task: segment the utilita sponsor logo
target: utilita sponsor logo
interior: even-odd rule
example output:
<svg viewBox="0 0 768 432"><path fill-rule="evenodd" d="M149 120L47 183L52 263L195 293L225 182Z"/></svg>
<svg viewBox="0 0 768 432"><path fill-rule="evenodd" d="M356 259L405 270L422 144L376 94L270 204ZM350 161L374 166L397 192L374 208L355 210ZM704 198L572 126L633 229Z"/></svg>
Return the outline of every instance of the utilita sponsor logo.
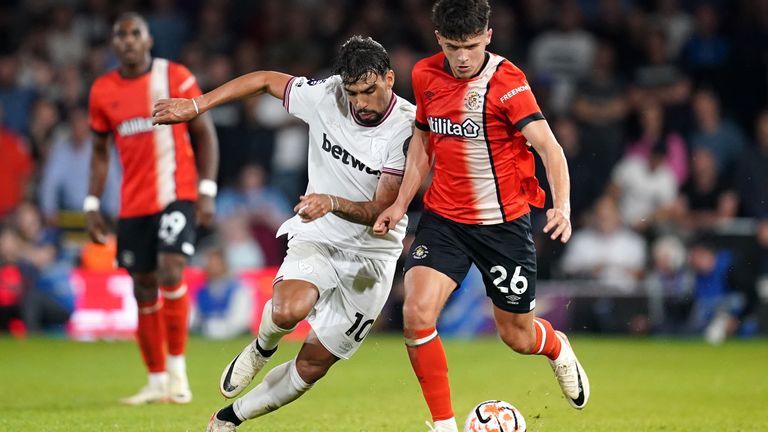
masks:
<svg viewBox="0 0 768 432"><path fill-rule="evenodd" d="M378 177L382 174L380 170L374 170L367 166L361 161L356 158L341 146L334 144L330 141L325 133L323 133L323 138L322 149L331 154L333 158L339 160L346 165L350 165L354 168L358 169L361 172L365 171L368 174L374 175Z"/></svg>
<svg viewBox="0 0 768 432"><path fill-rule="evenodd" d="M123 122L118 125L117 130L120 135L124 137L138 134L143 133L151 132L153 128L152 119L148 118L137 117L127 120Z"/></svg>
<svg viewBox="0 0 768 432"><path fill-rule="evenodd" d="M437 134L459 136L469 138L474 138L478 137L480 127L471 119L466 119L462 124L454 123L448 118L434 117L429 117L428 120L431 132Z"/></svg>

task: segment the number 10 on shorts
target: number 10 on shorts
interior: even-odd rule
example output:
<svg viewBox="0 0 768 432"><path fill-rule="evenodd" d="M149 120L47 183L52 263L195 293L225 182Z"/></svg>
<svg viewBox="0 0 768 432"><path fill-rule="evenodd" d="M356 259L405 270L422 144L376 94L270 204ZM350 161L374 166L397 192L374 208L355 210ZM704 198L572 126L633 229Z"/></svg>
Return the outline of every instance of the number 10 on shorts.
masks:
<svg viewBox="0 0 768 432"><path fill-rule="evenodd" d="M515 294L519 295L525 292L528 287L528 281L526 277L521 275L522 266L516 266L509 283L509 288L503 284L507 281L508 272L506 268L497 264L490 269L490 274L500 274L497 278L493 280L493 284L499 289L501 293L506 294L511 290Z"/></svg>
<svg viewBox="0 0 768 432"><path fill-rule="evenodd" d="M354 334L353 338L358 342L361 342L369 332L374 321L374 319L370 319L363 321L364 317L360 312L356 312L355 315L356 320L353 324L345 333L347 336L351 336Z"/></svg>

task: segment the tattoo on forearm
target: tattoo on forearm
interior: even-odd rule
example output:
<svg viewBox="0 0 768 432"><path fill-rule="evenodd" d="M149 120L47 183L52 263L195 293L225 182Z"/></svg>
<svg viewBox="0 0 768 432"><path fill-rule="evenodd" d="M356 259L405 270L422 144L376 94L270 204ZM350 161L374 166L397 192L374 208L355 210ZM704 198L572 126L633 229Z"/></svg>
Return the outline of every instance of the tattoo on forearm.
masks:
<svg viewBox="0 0 768 432"><path fill-rule="evenodd" d="M388 174L383 174L379 182L377 190L373 200L365 202L356 202L338 197L338 209L333 213L336 215L351 222L369 226L373 226L379 214L393 203L397 197L400 185L402 181L402 177Z"/></svg>

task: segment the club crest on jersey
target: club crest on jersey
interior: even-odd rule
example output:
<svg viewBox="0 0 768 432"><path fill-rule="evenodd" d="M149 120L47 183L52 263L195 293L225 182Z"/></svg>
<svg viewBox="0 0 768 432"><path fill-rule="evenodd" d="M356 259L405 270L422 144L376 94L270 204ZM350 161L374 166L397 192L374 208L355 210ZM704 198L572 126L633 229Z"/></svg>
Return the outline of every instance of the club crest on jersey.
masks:
<svg viewBox="0 0 768 432"><path fill-rule="evenodd" d="M429 252L427 246L425 245L417 245L412 254L413 258L418 260L423 259L427 256Z"/></svg>
<svg viewBox="0 0 768 432"><path fill-rule="evenodd" d="M475 90L470 90L466 95L464 100L464 104L465 108L472 111L476 110L480 107L481 103L481 97L479 93Z"/></svg>
<svg viewBox="0 0 768 432"><path fill-rule="evenodd" d="M434 117L429 117L428 120L431 132L437 134L459 136L467 138L478 138L480 126L471 119L467 119L462 123L460 124L452 122L450 118Z"/></svg>

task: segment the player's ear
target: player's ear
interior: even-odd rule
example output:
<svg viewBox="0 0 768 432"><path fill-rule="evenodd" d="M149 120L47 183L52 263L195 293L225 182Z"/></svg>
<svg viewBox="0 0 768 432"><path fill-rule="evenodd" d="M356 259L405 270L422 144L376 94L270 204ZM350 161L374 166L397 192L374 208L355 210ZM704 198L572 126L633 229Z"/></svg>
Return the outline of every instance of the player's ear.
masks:
<svg viewBox="0 0 768 432"><path fill-rule="evenodd" d="M151 50L153 48L154 44L154 40L152 36L148 36L148 49Z"/></svg>
<svg viewBox="0 0 768 432"><path fill-rule="evenodd" d="M390 69L385 75L385 80L386 84L389 89L393 88L395 80L395 74L394 70Z"/></svg>
<svg viewBox="0 0 768 432"><path fill-rule="evenodd" d="M436 37L438 44L442 46L442 37L437 29L436 31L435 29L434 33Z"/></svg>
<svg viewBox="0 0 768 432"><path fill-rule="evenodd" d="M487 37L486 44L490 44L492 38L492 34L493 32L492 28L489 28L487 31Z"/></svg>

